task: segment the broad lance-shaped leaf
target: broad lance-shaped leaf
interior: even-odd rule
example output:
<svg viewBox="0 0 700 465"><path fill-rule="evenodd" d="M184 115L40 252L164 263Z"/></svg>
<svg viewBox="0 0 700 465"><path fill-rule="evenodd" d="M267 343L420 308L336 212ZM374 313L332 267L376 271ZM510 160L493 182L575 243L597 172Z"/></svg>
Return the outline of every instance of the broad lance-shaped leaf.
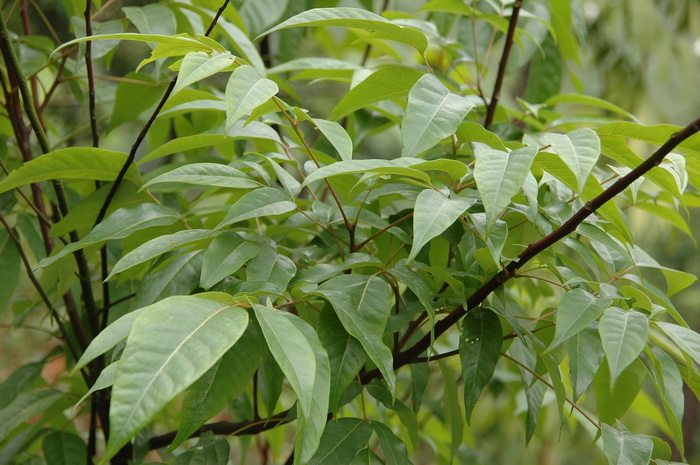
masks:
<svg viewBox="0 0 700 465"><path fill-rule="evenodd" d="M372 421L373 428L378 437L385 460L386 465L413 465L407 454L407 448L404 442L396 436L390 427L383 423L376 421Z"/></svg>
<svg viewBox="0 0 700 465"><path fill-rule="evenodd" d="M561 300L557 311L556 318L555 336L548 350L552 350L559 345L585 328L599 317L612 303L612 299L608 298L597 298L591 294L581 289L576 289L567 292Z"/></svg>
<svg viewBox="0 0 700 465"><path fill-rule="evenodd" d="M387 39L404 43L413 46L420 53L424 53L429 43L425 36L419 30L408 27L403 27L388 20L370 11L356 8L339 7L335 8L318 8L305 11L264 32L259 37L266 35L278 30L295 27L318 26L336 26L366 30L372 32L370 37Z"/></svg>
<svg viewBox="0 0 700 465"><path fill-rule="evenodd" d="M670 338L676 343L676 345L692 358L696 363L700 364L700 334L688 328L671 323L661 322L655 322L656 325Z"/></svg>
<svg viewBox="0 0 700 465"><path fill-rule="evenodd" d="M510 203L512 197L518 193L523 184L538 150L532 147L522 147L509 153L492 149L483 149L477 156L474 171L474 177L476 181L478 190L481 196L487 218L487 235L501 213Z"/></svg>
<svg viewBox="0 0 700 465"><path fill-rule="evenodd" d="M571 385L573 389L573 395L574 401L578 399L588 387L593 380L595 375L598 371L604 358L604 353L599 335L596 329L590 328L585 328L569 338L564 343L569 359Z"/></svg>
<svg viewBox="0 0 700 465"><path fill-rule="evenodd" d="M306 463L317 449L327 417L330 374L328 358L314 330L305 322L295 315L258 304L252 304L269 349L288 380L298 399L297 404L298 426L295 453L295 463Z"/></svg>
<svg viewBox="0 0 700 465"><path fill-rule="evenodd" d="M503 339L502 330L499 318L493 311L478 308L467 313L462 324L463 328L459 344L459 348L464 384L464 397L467 423L469 422L474 407L483 389L492 378L498 360Z"/></svg>
<svg viewBox="0 0 700 465"><path fill-rule="evenodd" d="M356 418L338 418L340 419L328 421L322 437L320 446L310 461L308 465L345 465L350 464L357 453L367 446L369 440L373 430L370 423Z"/></svg>
<svg viewBox="0 0 700 465"><path fill-rule="evenodd" d="M299 118L310 122L316 127L338 152L342 160L351 160L353 151L353 142L347 132L339 123L322 119L310 117L304 110L294 107L295 115Z"/></svg>
<svg viewBox="0 0 700 465"><path fill-rule="evenodd" d="M78 361L73 369L73 373L85 366L93 360L111 349L127 337L130 332L137 317L145 310L157 306L164 305L168 306L172 304L172 299L179 299L179 297L171 297L165 304L161 304L166 300L130 312L116 320L99 333L92 341Z"/></svg>
<svg viewBox="0 0 700 465"><path fill-rule="evenodd" d="M205 289L208 289L228 276L234 273L239 269L249 260L257 255L259 251L258 245L245 241L238 233L227 231L217 236L207 249L202 267L200 282L200 286Z"/></svg>
<svg viewBox="0 0 700 465"><path fill-rule="evenodd" d="M652 439L648 436L633 433L626 431L622 432L618 431L609 425L603 423L602 428L602 433L603 447L605 454L609 461L610 465L648 465L651 458L654 447Z"/></svg>
<svg viewBox="0 0 700 465"><path fill-rule="evenodd" d="M260 183L252 179L240 170L223 164L213 163L193 163L173 169L152 179L143 185L142 189L161 184L178 183L216 187L247 189L262 187Z"/></svg>
<svg viewBox="0 0 700 465"><path fill-rule="evenodd" d="M179 215L171 209L163 205L152 203L142 203L131 207L121 208L117 210L96 226L81 240L69 244L57 253L40 261L38 265L39 268L45 267L55 262L61 258L79 249L108 240L121 239L127 237L136 231L152 227L169 225L178 220Z"/></svg>
<svg viewBox="0 0 700 465"><path fill-rule="evenodd" d="M206 372L242 335L248 323L248 315L245 310L209 300L190 296L180 296L165 299L143 311L135 321L121 358L112 392L110 415L111 433L102 463L106 463L169 402Z"/></svg>
<svg viewBox="0 0 700 465"><path fill-rule="evenodd" d="M211 237L217 233L207 229L189 229L170 234L160 236L146 242L132 250L122 257L114 266L107 278L108 281L112 276L152 259L172 250L190 245Z"/></svg>
<svg viewBox="0 0 700 465"><path fill-rule="evenodd" d="M442 233L450 226L457 221L462 214L471 206L476 202L472 199L457 197L453 200L446 197L441 193L431 189L426 189L417 196L415 206L413 220L413 228L414 234L412 247L407 260L412 260L429 241Z"/></svg>
<svg viewBox="0 0 700 465"><path fill-rule="evenodd" d="M588 128L582 128L573 131L565 135L553 133L545 134L545 140L559 156L575 175L579 192L581 192L586 184L587 179L591 172L601 152L601 144L598 135L592 130Z"/></svg>
<svg viewBox="0 0 700 465"><path fill-rule="evenodd" d="M402 144L403 146L401 157L412 157L416 156L432 147L443 139L455 133L461 122L474 105L465 98L459 95L451 93L438 79L431 74L426 74L417 81L408 94L408 101L401 125Z"/></svg>
<svg viewBox="0 0 700 465"><path fill-rule="evenodd" d="M248 219L264 216L277 215L285 213L295 209L297 205L289 199L291 198L279 190L274 188L260 188L252 191L241 197L231 208L224 219L215 229L219 229L231 224Z"/></svg>
<svg viewBox="0 0 700 465"><path fill-rule="evenodd" d="M235 57L228 52L224 53L214 52L210 55L204 52L198 51L187 53L182 61L175 86L172 93L174 95L181 90L196 82L213 75L234 64Z"/></svg>
<svg viewBox="0 0 700 465"><path fill-rule="evenodd" d="M58 179L81 179L107 181L114 180L123 166L127 158L127 154L97 148L73 147L50 152L25 163L0 182L0 193L28 184L42 181ZM141 183L140 171L132 164L127 170L124 179L137 185Z"/></svg>
<svg viewBox="0 0 700 465"><path fill-rule="evenodd" d="M616 307L610 307L605 312L599 323L599 331L604 350L610 369L610 384L612 389L619 375L637 358L646 345L648 330L648 320L646 316L634 310L626 311Z"/></svg>
<svg viewBox="0 0 700 465"><path fill-rule="evenodd" d="M256 69L248 65L243 65L236 69L231 75L226 87L225 97L226 105L226 132L240 119L244 116L251 113L255 108L266 102L276 94L279 90L277 84L270 80L262 77Z"/></svg>
<svg viewBox="0 0 700 465"><path fill-rule="evenodd" d="M388 284L380 277L352 274L335 277L327 281L311 294L320 295L330 302L344 327L349 334L358 340L371 360L375 363L388 384L391 391L395 392L395 374L393 368L393 358L390 350L383 342L383 335L391 310L391 290Z"/></svg>

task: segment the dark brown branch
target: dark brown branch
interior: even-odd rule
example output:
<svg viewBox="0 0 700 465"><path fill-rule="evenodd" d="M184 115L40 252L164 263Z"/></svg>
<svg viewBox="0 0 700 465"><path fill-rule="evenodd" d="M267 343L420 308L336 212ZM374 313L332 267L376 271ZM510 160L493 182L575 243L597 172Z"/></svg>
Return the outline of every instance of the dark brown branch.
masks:
<svg viewBox="0 0 700 465"><path fill-rule="evenodd" d="M517 23L522 0L515 0L512 8L512 12L506 37L502 56L500 61L494 88L483 126L488 127L492 122L496 111L505 74L510 51L512 47L514 39L514 35Z"/></svg>
<svg viewBox="0 0 700 465"><path fill-rule="evenodd" d="M115 179L101 207L95 222L95 225L100 223L104 219L107 210L130 165L134 162L137 150L153 124L172 92L176 84L177 76L174 76L170 82L163 96L159 102L153 113L140 132L131 148L128 156L122 168ZM223 4L216 13L205 34L206 37L211 33L221 15L229 3L229 0L224 0Z"/></svg>

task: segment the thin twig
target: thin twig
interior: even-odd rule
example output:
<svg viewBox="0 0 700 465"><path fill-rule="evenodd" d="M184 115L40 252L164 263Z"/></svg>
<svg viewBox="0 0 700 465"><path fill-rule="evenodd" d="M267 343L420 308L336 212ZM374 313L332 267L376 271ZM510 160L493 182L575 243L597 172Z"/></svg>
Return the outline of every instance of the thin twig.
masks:
<svg viewBox="0 0 700 465"><path fill-rule="evenodd" d="M356 252L362 249L366 245L377 237L381 234L395 226L413 217L414 212L411 212L406 215L398 219L387 226L379 230L370 236L364 241L356 246L351 252Z"/></svg>
<svg viewBox="0 0 700 465"><path fill-rule="evenodd" d="M513 42L514 35L517 23L522 0L515 0L512 8L512 12L506 37L502 56L501 58L492 96L487 111L486 117L483 126L488 127L493 121L505 75L508 59Z"/></svg>

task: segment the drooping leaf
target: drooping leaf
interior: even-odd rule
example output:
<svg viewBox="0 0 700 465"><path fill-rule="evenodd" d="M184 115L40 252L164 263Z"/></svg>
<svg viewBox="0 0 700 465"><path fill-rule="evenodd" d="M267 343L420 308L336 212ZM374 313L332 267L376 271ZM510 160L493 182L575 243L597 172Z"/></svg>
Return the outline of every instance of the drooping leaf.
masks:
<svg viewBox="0 0 700 465"><path fill-rule="evenodd" d="M414 157L429 149L443 139L455 133L461 122L474 105L462 96L451 93L437 78L430 74L426 74L417 81L411 89L408 95L408 104L401 123L402 145L402 157Z"/></svg>
<svg viewBox="0 0 700 465"><path fill-rule="evenodd" d="M278 86L272 81L261 76L259 72L251 66L247 65L243 65L238 68L232 73L230 78L226 87L226 132L240 119L244 116L251 113L254 109L267 101L275 95L279 90Z"/></svg>
<svg viewBox="0 0 700 465"><path fill-rule="evenodd" d="M215 74L234 64L235 57L229 53L222 53L214 52L210 55L203 52L195 51L187 54L182 61L175 86L172 92L173 95L192 84Z"/></svg>
<svg viewBox="0 0 700 465"><path fill-rule="evenodd" d="M104 149L84 147L73 147L50 152L25 163L0 182L0 193L28 184L47 180L62 179L80 179L106 181L114 180L127 159L127 154ZM135 166L130 166L123 178L139 186L141 181L140 174Z"/></svg>
<svg viewBox="0 0 700 465"><path fill-rule="evenodd" d="M112 323L95 337L76 364L73 370L74 372L80 369L99 356L105 353L127 337L130 332L137 317L147 308L160 305L162 301L151 306L138 309L128 313L118 319Z"/></svg>
<svg viewBox="0 0 700 465"><path fill-rule="evenodd" d="M372 425L368 422L355 418L339 418L328 423L321 439L321 444L319 448L311 459L308 465L346 465L351 463L355 455L362 449L366 447L372 432Z"/></svg>
<svg viewBox="0 0 700 465"><path fill-rule="evenodd" d="M0 261L3 265L0 268L0 280L3 284L0 288L0 312L3 312L10 300L14 292L19 281L20 273L20 257L17 248L10 238L9 234L5 231L0 231Z"/></svg>
<svg viewBox="0 0 700 465"><path fill-rule="evenodd" d="M247 266L246 273L248 283L265 283L270 285L278 293L282 293L287 287L292 278L295 274L297 269L293 261L284 255L278 253L276 249L268 246L259 245L260 249L258 255L251 260Z"/></svg>
<svg viewBox="0 0 700 465"><path fill-rule="evenodd" d="M241 197L231 208L224 219L215 229L220 229L226 226L243 220L265 216L277 215L286 213L296 208L296 204L290 201L290 198L279 189L271 188L260 188L252 191Z"/></svg>
<svg viewBox="0 0 700 465"><path fill-rule="evenodd" d="M593 130L586 128L581 128L564 135L562 134L549 133L545 135L546 142L551 145L553 149L575 175L578 187L577 191L581 192L601 152L601 145L600 140L597 135Z"/></svg>
<svg viewBox="0 0 700 465"><path fill-rule="evenodd" d="M372 425L376 434L377 434L382 450L387 465L413 465L408 456L406 445L400 440L386 424L376 421L372 421Z"/></svg>
<svg viewBox="0 0 700 465"><path fill-rule="evenodd" d="M152 267L138 284L136 295L133 305L139 307L149 305L163 298L178 295L187 295L197 287L197 278L200 274L203 257L202 250L195 250L188 253L169 257L163 259Z"/></svg>
<svg viewBox="0 0 700 465"><path fill-rule="evenodd" d="M441 193L431 189L426 189L417 196L414 212L413 221L413 229L414 233L413 242L409 255L408 260L412 260L429 241L443 233L449 227L458 220L461 215L471 206L475 203L473 199L469 199L462 197L457 197L453 199L448 198Z"/></svg>
<svg viewBox="0 0 700 465"><path fill-rule="evenodd" d="M120 208L106 218L89 232L84 238L79 241L71 243L52 256L43 259L38 266L45 267L67 255L90 245L97 244L105 241L125 238L137 231L151 227L168 225L174 223L180 216L171 209L162 205L154 203L141 203L131 207Z"/></svg>
<svg viewBox="0 0 700 465"><path fill-rule="evenodd" d="M249 260L257 255L259 251L258 246L252 243L246 241L238 234L234 232L225 232L218 235L210 245L205 252L200 281L200 286L205 289L208 289L226 277L234 273L239 269Z"/></svg>
<svg viewBox="0 0 700 465"><path fill-rule="evenodd" d="M462 333L460 337L459 349L464 383L464 398L467 422L469 422L474 407L483 389L491 379L495 370L500 354L500 349L503 341L500 321L498 317L493 311L478 308L467 313L462 323Z"/></svg>
<svg viewBox="0 0 700 465"><path fill-rule="evenodd" d="M696 363L700 364L700 334L688 328L671 323L661 322L655 322L656 325L680 348L693 359Z"/></svg>
<svg viewBox="0 0 700 465"><path fill-rule="evenodd" d="M622 371L636 359L643 349L647 341L648 325L648 320L646 316L633 310L625 311L616 307L610 307L605 312L600 321L599 330L604 351L607 358L611 374L610 378L611 386L614 386L615 382Z"/></svg>
<svg viewBox="0 0 700 465"><path fill-rule="evenodd" d="M651 458L653 447L653 442L650 437L625 431L619 431L606 424L603 424L602 435L604 451L611 465L648 465Z"/></svg>
<svg viewBox="0 0 700 465"><path fill-rule="evenodd" d="M604 357L602 346L598 332L593 329L585 328L568 338L564 342L569 359L571 384L573 388L573 392L574 400L577 400L589 386L599 368Z"/></svg>
<svg viewBox="0 0 700 465"><path fill-rule="evenodd" d="M49 410L51 406L66 396L66 394L55 389L43 389L41 390L24 392L20 394L10 403L0 410L0 444L6 440L15 428L29 418Z"/></svg>
<svg viewBox="0 0 700 465"><path fill-rule="evenodd" d="M122 355L112 392L110 415L111 433L103 461L112 457L169 402L206 372L242 335L248 323L248 315L244 310L209 300L188 296L179 296L165 299L146 309L135 320Z"/></svg>
<svg viewBox="0 0 700 465"><path fill-rule="evenodd" d="M44 438L42 444L42 449L47 465L82 465L87 463L87 447L84 441L78 436L71 433L59 431L55 431Z"/></svg>
<svg viewBox="0 0 700 465"><path fill-rule="evenodd" d="M318 118L312 118L304 111L295 107L295 114L300 118L310 122L317 128L338 152L342 160L346 161L352 159L353 147L353 142L347 132L339 123Z"/></svg>
<svg viewBox="0 0 700 465"><path fill-rule="evenodd" d="M487 218L486 230L488 234L501 213L510 203L513 196L518 193L524 182L531 165L537 153L537 148L524 147L507 153L499 150L485 149L477 155L474 171L474 177L477 183L477 187L481 196Z"/></svg>
<svg viewBox="0 0 700 465"><path fill-rule="evenodd" d="M395 376L393 368L393 358L391 352L382 340L384 331L391 309L391 290L388 284L382 279L375 276L368 276L352 274L335 277L322 284L313 294L320 295L329 301L335 310L338 317L349 334L358 340L371 360L376 364L393 393L395 389Z"/></svg>
<svg viewBox="0 0 700 465"><path fill-rule="evenodd" d="M565 294L561 300L557 312L556 319L555 336L548 350L551 350L567 340L585 328L599 317L612 303L612 299L608 298L598 298L580 288L577 288Z"/></svg>
<svg viewBox="0 0 700 465"><path fill-rule="evenodd" d="M264 32L261 36L283 29L294 27L321 26L333 26L346 27L366 30L372 32L371 37L381 38L405 43L415 48L418 52L423 53L427 47L428 43L426 38L419 30L408 27L403 27L388 20L370 11L354 8L338 7L336 8L316 8L301 13Z"/></svg>

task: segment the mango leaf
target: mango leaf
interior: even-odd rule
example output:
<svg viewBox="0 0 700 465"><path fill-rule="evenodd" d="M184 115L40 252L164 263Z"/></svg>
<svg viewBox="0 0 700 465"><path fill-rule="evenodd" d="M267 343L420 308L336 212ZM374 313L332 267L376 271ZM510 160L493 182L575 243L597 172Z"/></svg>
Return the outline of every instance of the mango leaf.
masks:
<svg viewBox="0 0 700 465"><path fill-rule="evenodd" d="M0 193L28 184L47 180L62 179L81 179L107 181L114 180L122 168L127 158L127 154L98 148L78 147L72 147L51 152L25 163L0 182ZM138 185L141 183L140 173L133 164L127 170L124 179Z"/></svg>
<svg viewBox="0 0 700 465"><path fill-rule="evenodd" d="M196 51L187 54L182 61L178 74L177 80L172 92L173 95L192 84L215 74L234 64L236 58L229 53L222 53L214 52L210 55L204 52Z"/></svg>
<svg viewBox="0 0 700 465"><path fill-rule="evenodd" d="M461 215L471 206L475 203L473 199L458 197L454 199L450 199L446 197L441 193L431 189L425 189L417 196L415 206L413 220L413 228L414 234L412 247L407 260L412 260L429 241L441 234L449 227L458 220Z"/></svg>
<svg viewBox="0 0 700 465"><path fill-rule="evenodd" d="M142 189L161 184L178 183L216 187L247 189L255 188L263 186L258 182L253 180L240 170L223 164L215 163L192 163L177 168L155 177L143 185Z"/></svg>
<svg viewBox="0 0 700 465"><path fill-rule="evenodd" d="M408 102L401 125L402 145L402 157L412 157L416 156L432 147L443 139L455 133L459 125L474 105L462 96L451 93L438 79L431 74L426 74L419 79L410 90L408 96Z"/></svg>
<svg viewBox="0 0 700 465"><path fill-rule="evenodd" d="M577 185L577 192L581 192L600 154L601 148L600 140L595 132L588 128L582 128L573 131L565 135L552 133L545 134L546 141L560 157L573 173L576 179Z"/></svg>
<svg viewBox="0 0 700 465"><path fill-rule="evenodd" d="M322 284L312 295L320 295L330 302L346 331L352 336L358 340L371 360L376 364L389 386L391 391L395 392L395 374L393 368L393 358L391 352L382 340L385 327L391 311L391 290L385 281L375 276L368 276L352 274L339 276L331 279Z"/></svg>
<svg viewBox="0 0 700 465"><path fill-rule="evenodd" d="M242 393L246 385L250 383L259 364L262 351L262 336L256 326L250 324L237 342L204 374L186 390L183 399L182 416L177 434L168 450L174 450L195 432L204 423L222 410Z"/></svg>
<svg viewBox="0 0 700 465"><path fill-rule="evenodd" d="M295 452L295 463L306 463L317 449L326 419L328 404L330 373L327 356L313 329L305 322L294 315L258 304L252 304L269 349L288 380L297 397L298 431Z"/></svg>
<svg viewBox="0 0 700 465"><path fill-rule="evenodd" d="M492 378L498 360L503 339L502 330L499 318L493 311L481 308L477 308L467 313L462 323L462 331L459 344L459 351L464 382L464 398L467 422L469 422L475 405L480 396L483 389Z"/></svg>
<svg viewBox="0 0 700 465"><path fill-rule="evenodd" d="M111 458L169 402L206 372L242 335L248 323L248 315L244 310L209 300L188 296L178 296L165 299L143 311L136 319L121 358L112 393L110 416L111 431L103 463Z"/></svg>
<svg viewBox="0 0 700 465"><path fill-rule="evenodd" d="M226 122L225 131L228 132L234 123L246 115L250 114L255 108L266 102L276 94L279 90L278 86L272 81L261 76L259 72L251 66L247 65L243 65L236 69L231 75L226 87Z"/></svg>
<svg viewBox="0 0 700 465"><path fill-rule="evenodd" d="M372 32L374 37L386 39L408 44L421 53L425 52L428 42L425 36L419 30L408 27L403 27L388 20L370 11L354 8L338 7L336 8L319 8L308 10L297 15L262 33L258 38L278 30L294 27L321 26L335 26L360 29Z"/></svg>
<svg viewBox="0 0 700 465"><path fill-rule="evenodd" d="M648 465L650 460L653 449L653 442L650 437L625 431L621 432L606 424L602 424L602 428L603 449L611 465Z"/></svg>
<svg viewBox="0 0 700 465"><path fill-rule="evenodd" d="M395 66L379 69L348 91L332 111L328 118L332 120L337 120L355 111L370 105L384 100L401 98L407 95L409 91L416 82L424 73L412 68Z"/></svg>
<svg viewBox="0 0 700 465"><path fill-rule="evenodd" d="M258 188L242 196L231 208L224 219L215 229L220 229L225 226L248 219L264 216L279 215L290 211L296 209L296 203L289 201L290 198L281 191L274 188Z"/></svg>
<svg viewBox="0 0 700 465"><path fill-rule="evenodd" d="M216 232L206 229L194 229L190 230L185 230L157 237L146 242L124 255L114 266L107 279L119 273L157 257L169 251L190 245L211 237Z"/></svg>
<svg viewBox="0 0 700 465"><path fill-rule="evenodd" d="M481 196L487 218L486 231L488 235L500 214L510 203L512 197L518 193L526 178L537 152L536 148L524 147L512 151L508 153L503 151L491 149L484 149L477 154L474 172L474 177L476 181L478 190Z"/></svg>
<svg viewBox="0 0 700 465"><path fill-rule="evenodd" d="M97 225L81 240L69 244L54 255L45 258L37 264L39 268L45 267L73 252L88 246L106 241L125 238L137 231L152 227L169 225L178 220L179 215L168 207L154 203L143 203L130 207L120 208L110 215Z"/></svg>
<svg viewBox="0 0 700 465"><path fill-rule="evenodd" d="M59 431L55 431L43 438L42 449L47 464L52 465L83 465L87 463L87 447L84 441L78 436L71 433Z"/></svg>
<svg viewBox="0 0 700 465"><path fill-rule="evenodd" d="M697 363L700 364L700 334L699 334L691 329L671 323L661 322L655 322L656 325L682 350Z"/></svg>
<svg viewBox="0 0 700 465"><path fill-rule="evenodd" d="M626 311L616 307L610 307L605 312L599 323L599 331L605 354L607 358L610 370L610 378L611 388L623 370L635 360L641 352L646 344L648 331L648 320L645 315L634 310Z"/></svg>
<svg viewBox="0 0 700 465"><path fill-rule="evenodd" d="M604 355L599 335L596 330L590 328L586 328L566 339L564 343L569 359L571 384L573 388L573 392L574 400L577 400L589 386L601 365Z"/></svg>
<svg viewBox="0 0 700 465"><path fill-rule="evenodd" d="M234 273L239 269L249 260L257 255L259 251L258 246L252 243L246 241L238 234L234 232L225 232L218 235L206 250L202 267L200 282L200 286L204 289L208 289L228 276Z"/></svg>
<svg viewBox="0 0 700 465"><path fill-rule="evenodd" d="M556 320L555 335L553 340L548 349L550 351L576 334L598 318L612 303L612 298L597 298L583 289L577 288L565 294L561 300L557 311Z"/></svg>
<svg viewBox="0 0 700 465"><path fill-rule="evenodd" d="M327 425L321 439L321 444L319 448L311 459L308 465L347 465L351 463L355 455L361 450L366 447L372 432L372 425L368 422L355 418L346 418L348 417L330 421Z"/></svg>
<svg viewBox="0 0 700 465"><path fill-rule="evenodd" d="M379 439L386 465L413 465L408 456L406 446L393 432L386 424L376 421L372 421L373 428Z"/></svg>

